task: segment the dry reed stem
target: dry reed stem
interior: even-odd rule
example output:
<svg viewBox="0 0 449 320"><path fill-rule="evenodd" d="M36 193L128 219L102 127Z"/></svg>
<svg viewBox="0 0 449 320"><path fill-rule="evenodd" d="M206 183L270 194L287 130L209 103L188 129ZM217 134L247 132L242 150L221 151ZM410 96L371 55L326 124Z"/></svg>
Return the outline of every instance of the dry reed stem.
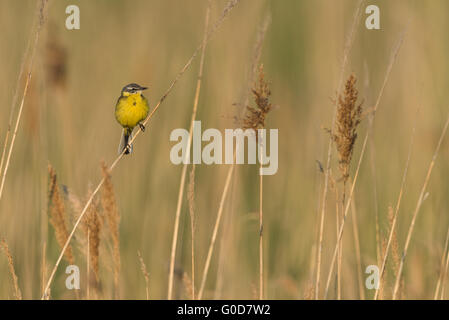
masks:
<svg viewBox="0 0 449 320"><path fill-rule="evenodd" d="M64 201L59 188L56 173L54 169L50 165L48 166L49 176L49 187L48 204L50 212L50 221L55 231L56 240L62 249L67 240L69 235L67 227L66 216ZM67 260L70 264L74 264L74 260L72 248L70 245L65 252L65 256Z"/></svg>
<svg viewBox="0 0 449 320"><path fill-rule="evenodd" d="M101 164L102 173L105 180L103 187L103 191L101 197L101 201L104 214L106 218L112 240L113 246L113 259L114 267L113 265L114 275L114 284L115 296L118 300L119 296L119 280L121 264L120 253L119 227L120 221L120 216L118 211L114 189L112 182L110 173L105 163L103 161Z"/></svg>
<svg viewBox="0 0 449 320"><path fill-rule="evenodd" d="M25 67L26 58L30 49L32 41L32 37L30 35L30 39L28 40L27 47L23 55L19 73L17 80L14 94L10 112L10 116L8 124L8 128L5 137L2 154L0 162L0 173L2 172L8 143L12 125L13 123L13 118L15 107L17 103L19 93L20 83L21 79L22 79Z"/></svg>
<svg viewBox="0 0 449 320"><path fill-rule="evenodd" d="M375 206L374 211L375 209L375 221L376 243L376 261L378 265L381 263L381 259L380 238L381 240L380 233L379 219L378 198L377 191L376 172L374 160L374 150L375 146L374 145L373 139L371 136L370 143L370 151L371 149L370 158L371 169L373 180L373 189Z"/></svg>
<svg viewBox="0 0 449 320"><path fill-rule="evenodd" d="M339 219L340 221L340 207L339 194L336 181L335 180L332 175L332 171L330 171L331 189L332 187L335 191L336 207L335 213L336 211L336 241L338 241ZM336 273L336 282L337 300L341 300L341 273L342 253L342 245L341 245L337 254L338 256L337 268Z"/></svg>
<svg viewBox="0 0 449 320"><path fill-rule="evenodd" d="M449 124L449 116L448 116L433 156L429 166L425 180L416 206L408 232L402 255L401 260L394 287L392 300L396 300L400 284L403 268L405 260L408 250L414 228L419 211L423 202L426 191L427 185L430 179L431 174L440 148Z"/></svg>
<svg viewBox="0 0 449 320"><path fill-rule="evenodd" d="M449 263L449 252L447 252L446 255L446 261L442 278L441 283L442 281L441 291L440 300L443 300L444 298L445 288L447 275L448 271Z"/></svg>
<svg viewBox="0 0 449 320"><path fill-rule="evenodd" d="M270 101L271 92L267 83L264 78L263 64L259 66L259 77L258 82L252 90L256 106L252 107L248 105L246 107L246 115L243 121L243 129L251 129L258 133L257 130L265 127L265 123L266 115L271 111L273 107ZM263 175L260 173L262 169L262 164L260 164L259 173L259 299L262 300L264 295L264 289L263 280L264 276L263 257ZM259 148L259 154L262 154L264 141L261 141L262 137L256 135L258 140Z"/></svg>
<svg viewBox="0 0 449 320"><path fill-rule="evenodd" d="M399 210L402 198L404 192L407 175L411 157L415 134L417 117L416 116L415 124L413 128L409 146L409 149L404 171L402 179L401 185L396 204L393 218L391 222L390 230L388 238L384 252L382 256L382 262L380 270L380 279L383 278L386 266L389 250L393 239ZM374 296L374 300L377 300L379 294L380 286L376 291ZM379 285L382 286L382 280Z"/></svg>
<svg viewBox="0 0 449 320"><path fill-rule="evenodd" d="M351 187L349 197L345 207L342 219L338 233L337 243L334 250L331 262L330 270L328 276L325 289L324 298L326 300L330 284L332 273L333 275L333 270L338 252L340 249L340 245L343 233L343 231L348 212L349 207L353 194L355 187L355 183L358 177L359 171L363 157L367 141L368 135L366 135L363 144L361 153L357 167L354 177L354 180Z"/></svg>
<svg viewBox="0 0 449 320"><path fill-rule="evenodd" d="M336 145L339 159L339 170L343 180L342 193L342 199L341 204L343 213L346 193L346 183L349 177L349 170L357 134L356 130L361 121L362 109L362 103L357 104L358 96L358 91L355 86L356 82L355 74L351 74L345 85L344 93L338 95L337 109L336 128L335 133L330 133ZM337 285L337 299L341 300L341 275L342 251L343 240L338 238L339 224L339 211L340 202L337 189L337 182L331 177L336 193L336 215L337 241L340 241L339 248L337 255L338 260L337 265L336 279Z"/></svg>
<svg viewBox="0 0 449 320"><path fill-rule="evenodd" d="M14 266L13 259L7 243L5 239L3 237L0 242L0 248L3 248L4 253L7 259L10 275L13 283L14 289L14 295L17 300L22 300L22 296L21 291L18 284L18 278L15 271Z"/></svg>
<svg viewBox="0 0 449 320"><path fill-rule="evenodd" d="M137 254L140 262L141 268L142 273L145 279L146 289L146 299L149 300L149 274L147 270L146 266L142 257L140 251L138 251Z"/></svg>
<svg viewBox="0 0 449 320"><path fill-rule="evenodd" d="M46 242L43 243L42 251L42 255L41 274L41 286L42 293L44 293L45 285L45 280L47 276L47 272L46 255Z"/></svg>
<svg viewBox="0 0 449 320"><path fill-rule="evenodd" d="M358 91L355 86L356 82L355 74L351 74L345 85L344 94L338 96L337 108L336 129L332 135L338 152L339 162L339 170L343 180L342 193L342 213L344 208L346 193L346 183L349 177L349 170L357 134L356 130L361 121L362 109L362 103L357 105L358 95ZM343 240L340 239L339 249L337 253L338 258L337 267L337 299L341 300L341 269L343 249ZM339 225L338 221L340 218L338 214L340 203L337 196L337 238ZM354 220L352 220L354 225Z"/></svg>
<svg viewBox="0 0 449 320"><path fill-rule="evenodd" d="M373 135L369 138L370 158L370 168L372 176L372 181L374 201L375 220L376 244L376 261L377 265L381 265L381 248L382 242L380 234L379 215L378 199L377 182L377 177L375 161L376 156L376 152ZM369 92L370 90L369 69L366 60L364 63L364 74L365 72L364 81L364 92ZM373 121L373 117L368 117L369 124Z"/></svg>
<svg viewBox="0 0 449 320"><path fill-rule="evenodd" d="M1 200L3 193L6 175L8 170L12 153L20 122L25 100L29 87L32 75L32 70L37 46L42 28L44 24L45 18L45 6L48 0L42 0L39 9L39 18L38 22L31 55L29 68L21 101L15 124L14 130L11 139L11 141L6 159L5 166L2 174L0 188L0 200ZM5 143L4 148L6 148L7 141L5 138ZM1 163L3 167L3 155L2 157ZM9 134L7 134L8 139Z"/></svg>
<svg viewBox="0 0 449 320"><path fill-rule="evenodd" d="M57 269L65 251L69 245L70 241L74 234L81 220L86 213L87 209L95 196L102 186L105 180L102 178L97 186L91 194L86 203L67 240L53 268L46 286L45 292L47 292L52 282ZM171 92L175 85L190 66L204 45L202 44L197 47L192 55L171 83L168 88L153 109L142 123L146 128L148 122L152 119L155 113L166 98ZM234 6L238 4L241 0L230 0L226 6L221 16L210 31L209 31L206 43L210 40ZM119 156L118 155L110 166L109 169L110 173L115 168L124 155L125 149ZM133 137L128 143L131 145L140 134L142 131L139 127ZM41 297L44 299L45 294Z"/></svg>
<svg viewBox="0 0 449 320"><path fill-rule="evenodd" d="M329 175L330 183L330 189L335 191L335 211L336 221L335 225L336 229L336 241L339 241L338 236L340 216L340 204L341 204L340 200L339 191L337 186L337 182L334 177L331 168ZM336 292L337 300L341 300L341 270L342 256L341 252L343 247L341 245L337 254L337 259L338 259L337 263L336 276Z"/></svg>
<svg viewBox="0 0 449 320"><path fill-rule="evenodd" d="M365 151L368 139L373 126L373 122L371 122L368 127L362 147L360 156L355 174L353 180L349 195L342 220L341 226L339 232L339 239L343 238L342 237L346 218L348 213L349 207L353 194L361 165ZM382 86L380 90L375 104L372 110L372 116L374 117L379 105L390 74L399 52L399 50L402 45L404 38L405 33L402 32L396 45L392 52L390 60ZM329 289L330 281L333 271L335 263L336 256L338 251L339 243L338 241L334 250L325 290L324 298L326 298Z"/></svg>
<svg viewBox="0 0 449 320"><path fill-rule="evenodd" d="M11 124L8 124L8 128L5 136L5 140L4 141L2 154L0 162L0 175L2 172L3 166L6 153L7 146L8 144L11 127Z"/></svg>
<svg viewBox="0 0 449 320"><path fill-rule="evenodd" d="M89 301L90 297L90 243L89 238L90 240L90 231L91 230L87 229L87 257L86 261L87 267L87 298Z"/></svg>
<svg viewBox="0 0 449 320"><path fill-rule="evenodd" d="M352 219L353 233L355 248L356 259L357 265L357 271L359 291L359 296L360 300L365 300L365 295L363 277L361 254L359 235L357 219L357 210L356 210L354 198L353 198L351 202Z"/></svg>
<svg viewBox="0 0 449 320"><path fill-rule="evenodd" d="M196 117L202 80L204 67L205 54L208 32L211 7L211 0L209 0L205 16L204 33L200 57L200 61L197 81L189 131L189 136L187 144L187 149L182 170L178 195L173 235L170 259L170 266L168 284L168 300L172 299L174 272L179 224L180 217L183 197L184 193L185 182L188 164L188 159L190 159L190 149L193 133L193 127ZM191 213L190 218L191 216L192 252L192 285L194 289L194 240L193 217ZM195 293L193 288L193 290L193 300ZM188 211L192 213L192 210Z"/></svg>
<svg viewBox="0 0 449 320"><path fill-rule="evenodd" d="M434 300L437 300L438 298L439 290L441 285L441 281L443 277L446 257L449 240L449 228L448 231L446 235L446 238L444 246L443 253L441 259L440 268L440 272L437 283L434 295Z"/></svg>
<svg viewBox="0 0 449 320"><path fill-rule="evenodd" d="M343 180L342 193L342 212L344 208L346 192L346 183L349 177L349 170L357 134L356 130L361 121L362 109L362 103L357 104L358 96L358 91L355 86L356 82L356 77L352 73L346 82L344 92L338 96L337 109L336 128L335 133L331 133L335 143L339 159L339 170ZM340 240L340 248L337 254L338 258L337 269L337 299L341 299L341 287L340 283L341 279L342 247L342 240ZM338 207L341 206L337 196L337 218L336 222L337 230L337 238L339 225ZM337 188L336 183L334 188Z"/></svg>
<svg viewBox="0 0 449 320"><path fill-rule="evenodd" d="M232 175L235 165L232 163L228 171L225 183L223 192L221 198L218 211L217 216L214 227L211 240L209 247L204 269L201 283L198 295L198 300L201 300L203 295L204 290L208 272L213 251L218 231L224 206L224 204L228 191L231 180ZM235 163L236 153L234 153L234 158L233 163Z"/></svg>
<svg viewBox="0 0 449 320"><path fill-rule="evenodd" d="M189 211L191 231L191 255L192 289L192 300L195 300L195 255L195 205L195 168L197 167L193 163L192 166L189 177L188 195Z"/></svg>
<svg viewBox="0 0 449 320"><path fill-rule="evenodd" d="M332 149L333 141L332 134L329 139L327 158L325 173L323 193L320 218L320 222L317 252L317 268L315 286L315 299L318 299L319 295L319 291L321 271L321 261L323 241L324 225L324 220L326 208L326 203L329 179L329 173L331 165ZM337 88L337 92L341 92L341 88L343 84L344 71L348 62L349 53L351 49L357 28L356 27L360 19L362 12L362 5L365 0L359 0L354 16L349 35L346 41L343 53L343 59L340 72L340 76ZM334 130L336 120L337 108L336 100L334 104L335 105L333 117L332 121L331 134Z"/></svg>
<svg viewBox="0 0 449 320"><path fill-rule="evenodd" d="M442 279L444 278L445 268L445 263L447 252L449 241L449 228L447 232L447 233L444 247L440 265L440 275L439 275L435 291L434 296L434 300L437 300L438 298L439 291L441 284Z"/></svg>

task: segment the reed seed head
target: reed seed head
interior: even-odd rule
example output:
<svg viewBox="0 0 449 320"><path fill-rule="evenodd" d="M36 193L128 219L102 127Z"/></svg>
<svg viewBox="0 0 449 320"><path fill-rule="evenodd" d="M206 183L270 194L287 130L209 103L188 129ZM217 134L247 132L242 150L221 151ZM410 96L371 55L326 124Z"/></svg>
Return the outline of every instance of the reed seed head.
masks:
<svg viewBox="0 0 449 320"><path fill-rule="evenodd" d="M336 144L339 158L339 169L345 183L349 176L349 169L357 136L357 126L360 124L362 116L362 103L357 104L358 95L358 91L355 86L357 80L354 74L351 74L346 83L344 93L339 95L337 102L336 132L332 136Z"/></svg>
<svg viewBox="0 0 449 320"><path fill-rule="evenodd" d="M0 242L0 249L4 249L3 250L8 262L8 266L13 284L14 288L14 295L17 300L21 300L22 296L21 291L18 285L18 278L15 271L12 255L9 249L9 247L5 239L1 239Z"/></svg>
<svg viewBox="0 0 449 320"><path fill-rule="evenodd" d="M48 203L50 214L50 221L55 231L55 235L58 243L61 248L63 248L69 236L68 229L66 223L66 215L63 197L62 197L57 180L57 176L54 168L49 165L48 167L50 184L49 182L49 190ZM71 245L69 245L65 251L65 258L70 264L74 264L74 258Z"/></svg>
<svg viewBox="0 0 449 320"><path fill-rule="evenodd" d="M264 78L265 77L263 69L263 64L259 68L259 72L258 81L255 86L252 90L254 97L255 107L249 106L246 107L246 115L243 120L243 129L254 129L257 133L257 129L265 128L265 123L266 115L271 111L273 107L270 101L271 92L267 83Z"/></svg>

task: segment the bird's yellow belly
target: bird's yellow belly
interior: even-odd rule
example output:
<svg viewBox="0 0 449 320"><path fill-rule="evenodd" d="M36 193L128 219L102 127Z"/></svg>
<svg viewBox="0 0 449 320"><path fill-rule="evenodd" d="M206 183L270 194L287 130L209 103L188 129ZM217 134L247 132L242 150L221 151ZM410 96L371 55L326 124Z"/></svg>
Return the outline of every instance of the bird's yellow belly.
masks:
<svg viewBox="0 0 449 320"><path fill-rule="evenodd" d="M116 118L119 123L124 127L133 128L140 122L144 120L148 114L149 109L147 104L143 100L137 101L133 99L124 99L125 101L120 102L117 107L116 114Z"/></svg>

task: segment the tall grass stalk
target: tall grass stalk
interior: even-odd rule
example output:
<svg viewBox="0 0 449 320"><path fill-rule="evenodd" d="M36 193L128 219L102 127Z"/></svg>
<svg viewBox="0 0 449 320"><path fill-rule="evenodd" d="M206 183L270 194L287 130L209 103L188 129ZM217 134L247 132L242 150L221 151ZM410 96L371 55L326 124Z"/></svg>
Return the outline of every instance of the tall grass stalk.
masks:
<svg viewBox="0 0 449 320"><path fill-rule="evenodd" d="M2 249L3 250L8 262L8 266L14 289L14 295L17 300L21 300L22 298L22 294L18 284L18 279L17 275L15 271L14 264L11 252L10 253L9 247L5 239L2 238L0 241L0 249Z"/></svg>
<svg viewBox="0 0 449 320"><path fill-rule="evenodd" d="M410 141L408 154L403 175L400 189L398 197L396 204L394 215L392 220L389 234L385 249L382 258L380 272L380 278L381 280L379 286L375 291L374 300L378 299L381 288L383 284L382 279L384 276L387 260L389 252L392 242L395 231L397 219L405 187L406 180L412 152L412 147L413 147L416 128L416 119L415 124L412 132Z"/></svg>
<svg viewBox="0 0 449 320"><path fill-rule="evenodd" d="M229 188L233 171L235 166L234 164L236 160L236 154L234 153L233 165L231 164L227 174L222 195L221 196L219 207L211 239L209 246L205 264L201 282L199 291L198 296L198 300L202 299L204 291L211 260L219 228L224 206L225 201Z"/></svg>
<svg viewBox="0 0 449 320"><path fill-rule="evenodd" d="M449 237L449 229L448 229L446 237L445 243L441 260L440 269L440 275L439 275L434 295L434 300L438 299L439 292L442 280L444 279L446 270L445 269L447 257L449 257L448 253ZM442 293L445 290L441 290Z"/></svg>
<svg viewBox="0 0 449 320"><path fill-rule="evenodd" d="M326 166L325 170L323 194L321 208L319 233L317 251L316 258L317 256L316 269L315 292L315 299L319 299L319 291L321 271L321 265L323 241L324 229L324 220L326 208L327 195L329 184L329 176L331 164L333 140L332 135L329 139ZM359 0L355 12L351 28L344 47L342 64L340 71L340 76L337 88L337 92L340 92L343 84L344 74L348 61L349 55L357 29L356 27L360 20L362 12L362 5L365 0ZM332 122L331 135L335 126L337 110L337 99L335 99L335 107Z"/></svg>
<svg viewBox="0 0 449 320"><path fill-rule="evenodd" d="M29 65L25 84L19 108L15 123L14 129L6 158L6 161L3 168L4 157L7 144L10 133L10 125L8 131L5 138L4 149L2 153L2 158L0 162L3 170L1 178L0 189L0 201L3 194L6 176L9 166L12 153L20 122L22 115L25 99L27 95L32 76L32 72L37 48L39 42L41 31L45 22L46 6L48 0L40 0L40 3L38 13L38 18L36 30L32 47L30 61ZM14 109L15 101L13 101L13 107L12 105L11 116Z"/></svg>
<svg viewBox="0 0 449 320"><path fill-rule="evenodd" d="M145 279L145 283L146 299L149 300L149 274L147 270L146 266L139 250L137 253L139 261L141 266L141 270L143 275Z"/></svg>
<svg viewBox="0 0 449 320"><path fill-rule="evenodd" d="M353 194L357 180L360 168L362 162L366 147L368 139L372 130L373 122L370 122L366 133L357 167L352 183L348 199L347 198L345 209L343 215L342 221L340 225L340 229L338 235L339 239L342 238L345 222L349 209L350 204ZM390 60L382 86L380 90L375 104L372 111L373 118L378 108L391 72L391 71L396 60L404 39L404 31L400 36L398 41L392 52ZM325 300L327 296L331 278L335 264L335 262L340 243L338 240L335 248L332 257L329 273L328 274L324 296Z"/></svg>
<svg viewBox="0 0 449 320"><path fill-rule="evenodd" d="M406 241L404 247L400 263L399 268L394 287L392 300L393 299L394 301L397 297L404 264L406 256L407 255L411 239L416 221L418 214L424 200L428 182L429 182L433 168L441 146L442 142L444 139L449 123L449 116L448 116L437 145L431 161L429 165L425 180L423 184L419 198L415 209L413 215L407 235Z"/></svg>
<svg viewBox="0 0 449 320"><path fill-rule="evenodd" d="M359 292L359 296L360 300L365 300L365 295L363 277L362 264L359 234L357 216L357 212L355 204L354 197L351 202L352 222L353 229L354 245L356 258L357 270L357 275Z"/></svg>
<svg viewBox="0 0 449 320"><path fill-rule="evenodd" d="M441 288L440 300L442 300L444 299L446 280L448 272L449 264L449 250L446 254L446 260L444 268L442 275L441 282L442 283ZM449 231L448 232L449 234Z"/></svg>

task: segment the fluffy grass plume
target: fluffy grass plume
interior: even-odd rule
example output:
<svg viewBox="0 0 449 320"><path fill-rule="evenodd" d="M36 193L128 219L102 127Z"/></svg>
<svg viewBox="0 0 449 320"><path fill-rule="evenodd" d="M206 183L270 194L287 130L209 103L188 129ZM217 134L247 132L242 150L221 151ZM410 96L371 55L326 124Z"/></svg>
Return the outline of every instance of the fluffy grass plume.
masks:
<svg viewBox="0 0 449 320"><path fill-rule="evenodd" d="M65 243L67 240L69 235L67 226L66 221L66 214L63 197L62 196L58 185L56 173L54 169L50 164L48 167L49 177L49 190L48 201L50 217L50 222L54 228L55 232L56 239L60 247L63 248ZM74 258L72 248L71 246L68 246L66 250L64 255L66 259L70 264L74 264Z"/></svg>
<svg viewBox="0 0 449 320"><path fill-rule="evenodd" d="M194 292L193 289L193 285L192 280L187 273L188 272L184 272L182 278L183 286L186 298L189 299L194 300L194 295L193 297Z"/></svg>
<svg viewBox="0 0 449 320"><path fill-rule="evenodd" d="M147 270L147 268L143 259L141 255L140 251L137 252L141 268L142 273L145 279L146 295L146 299L149 300L149 274Z"/></svg>
<svg viewBox="0 0 449 320"><path fill-rule="evenodd" d="M263 63L259 68L259 74L257 82L252 90L254 97L255 107L249 106L246 107L246 115L243 121L243 129L254 129L257 133L257 129L265 128L265 123L266 115L272 110L273 106L270 102L269 97L270 99L271 92L268 84L265 80L265 76L263 67Z"/></svg>
<svg viewBox="0 0 449 320"><path fill-rule="evenodd" d="M14 295L17 300L21 300L22 296L21 291L18 284L18 278L15 271L13 260L12 256L7 243L5 239L1 239L0 242L0 248L3 249L3 250L8 262L8 266L13 284L14 288Z"/></svg>
<svg viewBox="0 0 449 320"><path fill-rule="evenodd" d="M351 74L345 85L344 93L339 95L337 103L336 131L332 136L336 144L339 160L339 169L343 179L346 182L349 176L349 168L353 153L354 146L357 136L357 127L360 123L362 114L362 103L357 104L358 95L358 91L355 86L357 80L354 74Z"/></svg>
<svg viewBox="0 0 449 320"><path fill-rule="evenodd" d="M89 207L87 214L85 218L85 227L87 231L89 256L89 260L90 266L94 273L97 285L98 285L100 280L99 271L100 240L100 234L102 227L102 220L98 208L98 202L94 200Z"/></svg>

